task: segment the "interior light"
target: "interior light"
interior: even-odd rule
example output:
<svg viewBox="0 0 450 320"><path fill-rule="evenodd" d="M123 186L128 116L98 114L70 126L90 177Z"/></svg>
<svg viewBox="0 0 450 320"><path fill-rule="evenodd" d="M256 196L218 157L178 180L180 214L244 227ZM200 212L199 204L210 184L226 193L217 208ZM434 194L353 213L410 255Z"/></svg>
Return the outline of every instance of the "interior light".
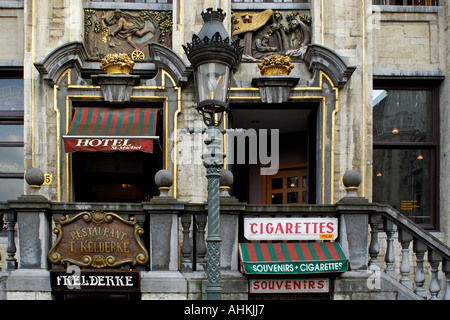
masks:
<svg viewBox="0 0 450 320"><path fill-rule="evenodd" d="M381 171L380 173L379 171L377 174L377 177L381 177L382 175Z"/></svg>
<svg viewBox="0 0 450 320"><path fill-rule="evenodd" d="M422 154L421 154L416 158L419 160L423 160L423 158L424 158Z"/></svg>
<svg viewBox="0 0 450 320"><path fill-rule="evenodd" d="M395 134L399 133L399 130L396 128L395 127L392 131L393 134Z"/></svg>

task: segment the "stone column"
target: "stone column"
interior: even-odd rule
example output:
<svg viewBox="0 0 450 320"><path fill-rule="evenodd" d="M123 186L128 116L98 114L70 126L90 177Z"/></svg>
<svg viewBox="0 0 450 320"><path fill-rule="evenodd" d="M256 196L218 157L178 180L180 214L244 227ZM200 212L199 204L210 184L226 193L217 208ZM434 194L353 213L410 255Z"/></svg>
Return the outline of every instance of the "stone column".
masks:
<svg viewBox="0 0 450 320"><path fill-rule="evenodd" d="M160 190L160 196L152 198L149 202L143 204L144 211L147 211L149 215L150 237L150 269L153 271L161 271L178 270L178 214L183 210L183 204L176 201L173 197L168 195L169 190L173 183L173 176L168 170L159 170L155 176L155 182Z"/></svg>
<svg viewBox="0 0 450 320"><path fill-rule="evenodd" d="M366 270L368 266L368 260L369 254L368 245L369 240L368 233L369 213L368 200L357 196L356 192L361 181L361 176L359 172L355 171L349 171L344 175L343 182L347 191L347 196L339 201L336 206L336 210L339 214L339 242L348 259L351 270Z"/></svg>
<svg viewBox="0 0 450 320"><path fill-rule="evenodd" d="M50 207L50 201L43 196L38 194L40 187L44 181L44 176L41 170L33 168L26 171L25 179L29 185L32 194L28 195L24 195L15 200L9 200L8 203L11 209L16 213L18 229L18 244L19 249L18 262L18 267L24 269L48 269L48 262L47 255L50 248L51 237L50 232L51 230L50 221L47 215L47 211Z"/></svg>

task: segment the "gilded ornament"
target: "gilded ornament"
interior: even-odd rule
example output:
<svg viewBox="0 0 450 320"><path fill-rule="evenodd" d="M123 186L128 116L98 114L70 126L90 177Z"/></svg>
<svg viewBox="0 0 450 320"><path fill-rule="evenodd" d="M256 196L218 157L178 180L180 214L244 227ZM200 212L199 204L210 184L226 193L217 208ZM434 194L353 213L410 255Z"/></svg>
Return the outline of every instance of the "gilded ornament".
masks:
<svg viewBox="0 0 450 320"><path fill-rule="evenodd" d="M108 54L103 57L101 61L100 68L108 74L130 74L134 69L134 61L125 53L114 53L112 54Z"/></svg>
<svg viewBox="0 0 450 320"><path fill-rule="evenodd" d="M132 61L133 60L143 60L145 59L145 55L143 51L139 50L134 50L131 54Z"/></svg>
<svg viewBox="0 0 450 320"><path fill-rule="evenodd" d="M264 58L262 62L258 64L258 68L259 68L262 76L278 76L289 75L294 66L291 62L291 58L288 56L275 55L271 55Z"/></svg>
<svg viewBox="0 0 450 320"><path fill-rule="evenodd" d="M68 265L73 264L81 267L102 268L116 268L122 265L127 264L134 266L138 264L143 265L147 264L149 260L149 255L139 237L145 232L137 223L136 218L130 218L130 221L126 221L119 216L110 212L96 211L80 213L71 218L67 217L60 218L60 222L53 231L57 236L56 241L48 254L49 261L54 264L61 264Z"/></svg>

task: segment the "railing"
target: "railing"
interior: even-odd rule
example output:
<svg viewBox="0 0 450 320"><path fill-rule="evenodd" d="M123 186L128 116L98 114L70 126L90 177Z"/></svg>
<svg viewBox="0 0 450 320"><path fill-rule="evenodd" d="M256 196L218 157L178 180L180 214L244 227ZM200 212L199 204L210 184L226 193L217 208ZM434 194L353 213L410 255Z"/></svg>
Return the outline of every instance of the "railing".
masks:
<svg viewBox="0 0 450 320"><path fill-rule="evenodd" d="M309 0L233 0L230 2L235 3L309 3Z"/></svg>
<svg viewBox="0 0 450 320"><path fill-rule="evenodd" d="M439 0L373 0L373 4L376 5L390 5L395 6L393 5L400 6L439 6Z"/></svg>
<svg viewBox="0 0 450 320"><path fill-rule="evenodd" d="M368 202L364 199L353 196L348 196L334 205L249 205L227 195L221 196L222 269L238 271L237 245L239 241L244 241L239 227L244 217L336 217L340 219L339 235L338 242L346 248L352 271L368 271L378 269L391 279L421 298L434 300L441 299L450 300L450 248L432 235L389 206ZM27 230L31 227L37 230L30 243L22 243L20 250L25 256L31 248L38 246L45 249L53 236L50 229L63 215L73 215L80 212L98 210L115 213L126 219L133 215L146 232L147 250L150 254L150 263L141 270L178 270L184 272L205 270L207 210L207 204L181 203L167 196L156 197L147 202L131 204L75 203L54 203L38 196L24 196L17 200L0 203L0 209L8 233L5 266L6 270L12 271L29 263L28 268L32 267L29 261L17 261L16 223ZM31 225L27 219L35 219L37 225L46 219L46 225L38 226ZM17 239L30 241L30 235L23 234ZM42 264L36 268L53 268L50 264ZM41 256L34 259L39 262L46 260ZM395 254L397 247L401 247L401 254ZM34 250L43 251L41 255L46 255L45 250ZM42 236L47 232L47 240Z"/></svg>
<svg viewBox="0 0 450 320"><path fill-rule="evenodd" d="M107 2L126 3L164 3L164 4L168 3L172 3L172 0L86 0L84 1L91 2Z"/></svg>
<svg viewBox="0 0 450 320"><path fill-rule="evenodd" d="M450 251L449 247L414 223L406 217L387 205L376 205L374 212L370 216L371 238L369 248L370 261L369 262L369 268L380 268L383 262L385 266L384 272L403 285L412 290L419 296L425 299L438 300L439 293L446 292L443 296L443 300L450 300ZM429 262L431 274L428 293L424 285L426 278L424 267L425 262ZM385 244L386 250L380 258L380 233L385 233ZM395 242L396 239L401 248L401 254L400 261L396 261L396 255L394 254ZM440 283L438 276L439 271L445 274L446 284ZM413 265L409 262L412 258Z"/></svg>

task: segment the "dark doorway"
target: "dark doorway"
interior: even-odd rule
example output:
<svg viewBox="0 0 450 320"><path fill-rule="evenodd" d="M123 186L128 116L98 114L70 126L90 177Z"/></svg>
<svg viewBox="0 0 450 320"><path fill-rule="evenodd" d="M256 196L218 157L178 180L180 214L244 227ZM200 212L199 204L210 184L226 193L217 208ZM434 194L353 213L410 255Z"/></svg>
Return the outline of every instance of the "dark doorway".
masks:
<svg viewBox="0 0 450 320"><path fill-rule="evenodd" d="M316 174L317 134L317 104L305 104L288 103L281 105L269 105L265 104L249 105L232 105L229 120L229 128L252 130L257 133L257 140L258 148L251 147L252 137L247 137L245 151L245 163L237 159L238 153L242 151L235 140L233 144L234 150L233 159L227 158L229 169L234 173L233 194L241 201L253 204L271 204L272 194L276 203L286 204L303 203L314 204L316 200L316 185L315 180ZM287 193L279 197L270 186L273 176L267 169L268 165L264 165L260 160L261 151L259 142L262 134L266 132L270 135L273 129L278 129L279 135L279 161L277 174L283 176L286 183L290 180L290 184L283 187ZM258 152L257 163L251 157L250 152ZM294 182L296 195L292 192L287 192L293 182ZM268 144L267 152L271 157L272 148ZM266 138L267 143L271 144L271 138ZM289 170L296 174L289 176ZM298 177L296 181L291 181L294 177Z"/></svg>
<svg viewBox="0 0 450 320"><path fill-rule="evenodd" d="M141 152L132 152L128 153L124 152L102 153L98 152L90 153L77 152L72 155L73 169L74 193L75 201L82 202L139 202L148 200L153 196L157 194L157 189L154 183L154 176L158 170L162 169L162 160L161 151L158 145L158 141L155 141L155 146L153 154Z"/></svg>

